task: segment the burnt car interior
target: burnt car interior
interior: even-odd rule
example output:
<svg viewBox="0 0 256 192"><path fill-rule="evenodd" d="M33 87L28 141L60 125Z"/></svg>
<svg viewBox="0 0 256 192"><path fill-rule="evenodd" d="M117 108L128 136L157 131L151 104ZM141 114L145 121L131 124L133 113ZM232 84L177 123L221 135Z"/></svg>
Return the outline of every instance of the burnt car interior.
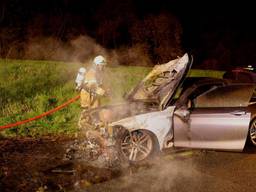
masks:
<svg viewBox="0 0 256 192"><path fill-rule="evenodd" d="M193 100L195 98L199 95L207 91L211 90L215 87L218 86L223 85L227 82L220 79L203 77L187 77L182 87L181 86L178 92L177 91L176 99L172 100L171 99L168 103L168 106L174 105L177 107L175 108L187 107L189 101Z"/></svg>
<svg viewBox="0 0 256 192"><path fill-rule="evenodd" d="M175 105L177 110L180 108L187 109L190 111L197 108L202 108L200 109L206 108L244 108L248 106L248 104L255 102L255 90L253 93L254 85L250 84L235 84L228 81L222 79L208 78L187 78L180 92L180 96L168 105Z"/></svg>
<svg viewBox="0 0 256 192"><path fill-rule="evenodd" d="M219 86L215 86L206 91L201 94L199 94L196 98L192 99L193 104L194 102L194 107L198 108L215 107L223 107L221 108L228 107L247 107L252 95L251 96L252 92L250 94L251 85L244 85L239 84L237 85L233 85Z"/></svg>

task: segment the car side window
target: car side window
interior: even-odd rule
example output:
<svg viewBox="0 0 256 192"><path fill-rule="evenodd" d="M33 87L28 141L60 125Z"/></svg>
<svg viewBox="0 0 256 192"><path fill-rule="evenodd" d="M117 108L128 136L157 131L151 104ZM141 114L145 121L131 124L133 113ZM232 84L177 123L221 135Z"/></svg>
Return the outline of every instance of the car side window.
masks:
<svg viewBox="0 0 256 192"><path fill-rule="evenodd" d="M197 108L220 107L247 107L253 93L254 87L251 85L230 85L228 86L222 86L205 92L196 97L193 101L194 107Z"/></svg>
<svg viewBox="0 0 256 192"><path fill-rule="evenodd" d="M200 96L201 97L204 95L208 94L208 93L213 91L214 90L218 88L218 86L214 85L210 85L212 86L205 86L200 89L200 91L197 91L197 94L194 94L191 98L191 103L193 104L191 104L193 108L199 107L198 106L198 99L196 99Z"/></svg>
<svg viewBox="0 0 256 192"><path fill-rule="evenodd" d="M208 85L210 84L199 86L199 87L195 84L193 85L187 89L182 93L180 98L178 100L176 104L177 109L178 108L182 106L186 106L188 108L194 108L194 100L197 96L202 94L203 93L207 92L207 91L212 89L215 86L213 85Z"/></svg>

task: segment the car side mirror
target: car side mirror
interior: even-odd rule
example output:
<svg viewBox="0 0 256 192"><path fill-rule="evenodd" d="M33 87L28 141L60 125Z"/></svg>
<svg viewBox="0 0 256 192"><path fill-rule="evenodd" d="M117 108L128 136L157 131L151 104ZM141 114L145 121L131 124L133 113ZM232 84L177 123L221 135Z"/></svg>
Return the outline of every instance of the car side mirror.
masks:
<svg viewBox="0 0 256 192"><path fill-rule="evenodd" d="M187 122L190 118L190 111L189 110L184 108L181 108L177 110L173 113L176 115L184 121Z"/></svg>

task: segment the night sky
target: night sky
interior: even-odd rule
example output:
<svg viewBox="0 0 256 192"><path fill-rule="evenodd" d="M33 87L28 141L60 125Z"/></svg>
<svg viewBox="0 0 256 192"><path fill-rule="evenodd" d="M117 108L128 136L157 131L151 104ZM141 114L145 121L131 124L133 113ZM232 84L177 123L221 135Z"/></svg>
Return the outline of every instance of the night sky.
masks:
<svg viewBox="0 0 256 192"><path fill-rule="evenodd" d="M169 58L171 59L180 54L188 51L194 55L195 63L193 67L207 69L229 69L239 66L256 65L256 32L255 27L256 13L252 4L246 1L240 1L239 2L214 0L205 1L165 0L94 0L90 2L83 0L2 0L0 4L0 51L1 57L24 58L26 46L32 38L41 37L52 37L64 43L77 36L82 35L86 35L93 38L98 43L105 48L110 50L117 49L124 47L131 47L138 44L143 44L148 55L153 63L165 62ZM14 46L15 54L9 54L10 46Z"/></svg>

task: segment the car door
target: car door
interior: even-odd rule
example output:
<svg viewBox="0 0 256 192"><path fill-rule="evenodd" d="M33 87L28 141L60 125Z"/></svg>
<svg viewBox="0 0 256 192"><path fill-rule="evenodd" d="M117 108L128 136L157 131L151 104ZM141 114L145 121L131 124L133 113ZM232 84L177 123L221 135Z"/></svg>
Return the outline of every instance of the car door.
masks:
<svg viewBox="0 0 256 192"><path fill-rule="evenodd" d="M216 86L193 98L191 100L193 106L189 110L189 118L185 120L176 116L174 119L174 146L181 147L200 148L209 149L232 150L239 151L243 150L247 136L250 119L250 113L246 110L255 86L250 85L229 85L227 86Z"/></svg>

